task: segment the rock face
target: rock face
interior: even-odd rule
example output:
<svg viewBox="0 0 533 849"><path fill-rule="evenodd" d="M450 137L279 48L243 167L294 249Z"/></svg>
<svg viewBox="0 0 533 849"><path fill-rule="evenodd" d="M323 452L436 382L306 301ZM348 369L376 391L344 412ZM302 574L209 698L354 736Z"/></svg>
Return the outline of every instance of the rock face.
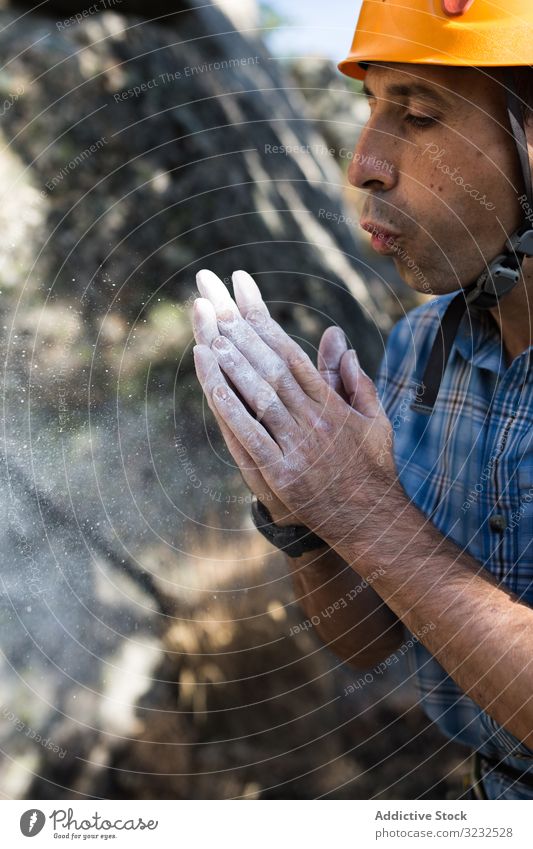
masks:
<svg viewBox="0 0 533 849"><path fill-rule="evenodd" d="M331 60L306 56L288 60L287 68L309 106L315 120L315 125L325 140L334 157L346 167L350 160L356 135L367 119L368 107L365 98L352 96L358 85L355 81L339 74Z"/></svg>
<svg viewBox="0 0 533 849"><path fill-rule="evenodd" d="M34 218L41 221L41 233L34 237L33 285L46 281L51 298L67 297L81 305L84 330L95 328L106 311L142 321L158 298L183 301L193 289L194 273L208 263L226 278L235 267L246 266L258 279L268 298L279 301L278 314L296 329L303 316L298 304L311 306L305 334L313 338L327 321L336 321L357 334L362 360L370 372L381 354L376 334L364 312L377 315L376 292L369 294L351 228L342 223L341 174L329 158L315 154L323 142L304 112L302 99L286 89L276 62L258 41L235 31L219 9L215 7L180 14L156 24L110 12L93 15L76 25L31 15L21 18L5 12L0 41L5 52L15 56L3 81L5 95L16 99L3 115L2 128L9 150L24 167L24 174L8 188L34 188ZM76 4L53 4L55 13L75 12ZM27 248L28 236L22 232L18 249ZM346 287L355 295L362 309L344 292ZM17 268L19 281L25 268Z"/></svg>
<svg viewBox="0 0 533 849"><path fill-rule="evenodd" d="M237 544L247 512L241 484L204 412L191 365L190 300L196 271L207 265L226 279L239 266L254 274L277 318L312 349L326 324L340 323L359 351L364 368L372 374L380 357L388 318L379 310L383 290L366 271L350 226L343 222L342 175L334 161L315 152L324 142L306 113L303 99L286 88L280 68L253 33L238 33L220 8L151 2L149 22L144 2L99 3L107 10L67 1L41 4L37 13L21 15L24 4L14 4L0 13L2 122L0 227L4 237L0 268L4 337L5 455L1 473L8 523L4 536L3 596L0 619L4 654L19 677L5 665L0 674L5 700L22 723L43 738L31 746L11 718L0 725L3 750L15 758L1 790L14 796L30 792L24 777L34 772L65 788L74 787L77 758L101 754L117 730L111 716L118 681L149 677L159 660L170 614L179 616L206 562L217 562L222 549L247 557ZM63 759L42 743L46 736L69 752ZM132 685L128 697L132 703L147 687L146 680ZM81 792L95 794L88 774ZM213 580L203 599L206 605L217 585Z"/></svg>
<svg viewBox="0 0 533 849"><path fill-rule="evenodd" d="M169 18L180 12L189 10L193 4L187 3L173 2L166 0L153 0L148 8L145 0L97 0L93 4L80 0L44 0L39 6L38 13L46 17L49 22L55 23L59 16L66 18L70 16L81 16L81 22L94 16L110 10L115 11L125 16L137 15L147 19L152 19L159 16L165 16ZM21 0L2 0L1 7L17 10L35 10L35 4Z"/></svg>

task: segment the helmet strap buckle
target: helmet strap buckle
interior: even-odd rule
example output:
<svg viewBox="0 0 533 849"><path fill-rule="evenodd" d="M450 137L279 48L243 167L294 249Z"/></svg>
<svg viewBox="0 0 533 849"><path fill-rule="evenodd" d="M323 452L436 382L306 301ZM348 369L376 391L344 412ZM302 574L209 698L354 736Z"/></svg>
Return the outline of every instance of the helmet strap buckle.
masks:
<svg viewBox="0 0 533 849"><path fill-rule="evenodd" d="M464 289L467 305L487 309L495 307L501 298L514 288L520 280L522 263L525 257L533 257L533 227L527 221L506 240L506 251L494 258L488 267L471 286Z"/></svg>
<svg viewBox="0 0 533 849"><path fill-rule="evenodd" d="M469 306L474 306L484 309L489 309L495 307L503 296L512 289L520 281L520 264L516 263L516 258L508 253L504 253L497 256L480 276L470 290L465 289L466 300Z"/></svg>
<svg viewBox="0 0 533 849"><path fill-rule="evenodd" d="M506 246L511 253L522 254L528 257L533 257L533 228L531 224L527 223L508 238Z"/></svg>

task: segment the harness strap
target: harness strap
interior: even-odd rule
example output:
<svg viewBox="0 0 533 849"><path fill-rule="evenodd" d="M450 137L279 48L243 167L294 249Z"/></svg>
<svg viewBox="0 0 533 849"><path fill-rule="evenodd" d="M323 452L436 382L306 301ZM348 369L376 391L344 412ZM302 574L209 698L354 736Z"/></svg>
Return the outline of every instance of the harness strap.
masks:
<svg viewBox="0 0 533 849"><path fill-rule="evenodd" d="M530 165L529 161L527 137L524 124L522 108L517 92L515 79L513 73L510 68L504 68L504 75L506 90L508 115L514 137L517 143L517 148L522 172L525 191L529 205L533 208L533 190Z"/></svg>
<svg viewBox="0 0 533 849"><path fill-rule="evenodd" d="M414 411L430 415L433 411L444 373L460 322L467 308L467 303L462 291L450 301L438 327L435 339L425 369L420 392L416 393L416 398L410 406Z"/></svg>

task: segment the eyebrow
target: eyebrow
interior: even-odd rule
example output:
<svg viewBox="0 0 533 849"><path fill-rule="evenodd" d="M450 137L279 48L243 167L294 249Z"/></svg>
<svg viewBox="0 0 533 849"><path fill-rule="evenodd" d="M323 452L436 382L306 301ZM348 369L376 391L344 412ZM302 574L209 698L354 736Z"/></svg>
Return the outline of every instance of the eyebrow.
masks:
<svg viewBox="0 0 533 849"><path fill-rule="evenodd" d="M443 96L435 89L422 83L410 83L408 84L392 84L387 87L386 91L386 95L392 95L405 98L416 96L421 96L430 101L441 108L449 108L452 104L447 98ZM364 82L362 91L366 97L374 98L375 95Z"/></svg>

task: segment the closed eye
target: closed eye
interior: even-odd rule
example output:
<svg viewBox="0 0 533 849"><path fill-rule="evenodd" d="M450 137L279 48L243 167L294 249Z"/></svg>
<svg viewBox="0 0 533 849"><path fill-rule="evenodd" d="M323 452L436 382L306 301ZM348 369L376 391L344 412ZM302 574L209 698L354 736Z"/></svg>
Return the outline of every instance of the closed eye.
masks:
<svg viewBox="0 0 533 849"><path fill-rule="evenodd" d="M429 127L437 123L437 119L427 116L417 116L409 113L405 116L405 120L411 125L421 129Z"/></svg>

